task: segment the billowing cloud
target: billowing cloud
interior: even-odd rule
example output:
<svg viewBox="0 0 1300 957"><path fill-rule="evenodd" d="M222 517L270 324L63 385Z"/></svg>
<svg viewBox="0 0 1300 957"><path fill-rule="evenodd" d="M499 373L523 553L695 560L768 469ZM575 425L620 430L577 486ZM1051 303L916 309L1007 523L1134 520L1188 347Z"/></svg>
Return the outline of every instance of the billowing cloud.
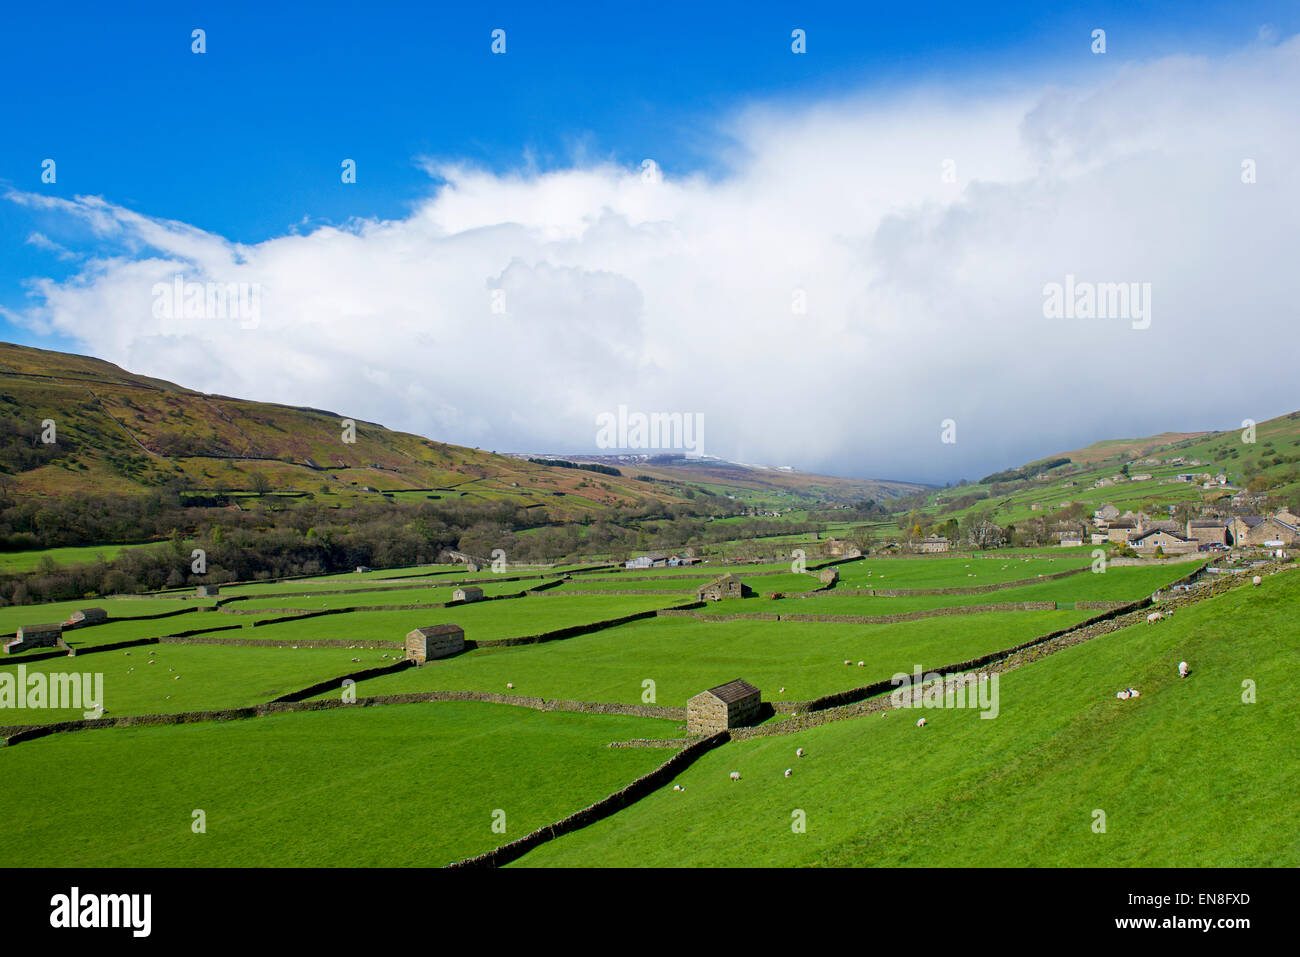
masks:
<svg viewBox="0 0 1300 957"><path fill-rule="evenodd" d="M1300 222L1300 37L1277 43L1265 38L1252 48L1216 58L1180 57L1120 66L1089 85L966 96L949 90L750 107L719 122L731 144L718 177L601 164L501 175L453 163L430 163L439 184L406 218L315 228L243 246L182 223L147 218L97 197L57 201L11 192L10 200L84 222L91 250L71 280L34 282L32 307L11 319L82 342L87 351L136 371L214 392L327 408L453 442L500 450L593 451L598 414L617 409L704 414L706 453L747 461L853 474L940 481L978 474L1104 437L1238 424L1300 407L1293 381L1295 223ZM1150 288L1149 327L1134 318L1044 317L1046 285ZM190 283L241 284L257 291L255 322L159 312L159 289L180 274ZM957 443L942 444L940 423L956 419Z"/></svg>

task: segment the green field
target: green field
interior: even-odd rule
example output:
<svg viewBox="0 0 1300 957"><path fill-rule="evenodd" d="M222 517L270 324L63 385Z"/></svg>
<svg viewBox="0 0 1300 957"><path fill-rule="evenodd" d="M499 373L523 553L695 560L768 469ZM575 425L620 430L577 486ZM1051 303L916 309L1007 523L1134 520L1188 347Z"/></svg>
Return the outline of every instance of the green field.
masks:
<svg viewBox="0 0 1300 957"><path fill-rule="evenodd" d="M662 789L619 815L537 849L518 862L525 866L707 866L725 863L764 866L1295 866L1300 854L1294 795L1300 783L1300 718L1287 690L1294 673L1294 609L1300 598L1300 574L1270 579L1263 590L1241 589L1197 605L1155 628L1139 626L1098 638L1002 677L998 718L984 721L975 710L928 710L926 728L916 728L910 710L840 722L796 734L733 743L706 755L677 780L685 790ZM1144 692L1139 700L1117 701L1114 691L1132 685ZM1242 703L1242 681L1256 682L1258 703ZM806 812L806 833L792 832L792 812ZM1106 813L1106 833L1093 833L1094 810ZM1175 670L1180 659L1190 661L1193 675L1181 681Z"/></svg>
<svg viewBox="0 0 1300 957"><path fill-rule="evenodd" d="M51 867L74 861L83 866L438 866L488 849L584 807L660 764L671 752L655 749L609 749L612 740L673 735L673 723L650 719L547 713L487 704L440 703L279 715L232 722L58 734L0 752L0 800L7 806L40 809L8 819L0 846L0 866ZM206 812L206 834L191 830L195 808ZM493 811L505 811L505 834L492 831Z"/></svg>

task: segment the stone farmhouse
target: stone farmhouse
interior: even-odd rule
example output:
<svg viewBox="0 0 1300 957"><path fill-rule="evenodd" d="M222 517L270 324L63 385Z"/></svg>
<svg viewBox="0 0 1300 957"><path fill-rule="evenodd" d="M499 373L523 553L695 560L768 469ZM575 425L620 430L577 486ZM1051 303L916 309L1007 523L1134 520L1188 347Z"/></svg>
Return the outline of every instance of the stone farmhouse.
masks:
<svg viewBox="0 0 1300 957"><path fill-rule="evenodd" d="M922 553L935 553L948 552L950 548L950 540L944 536L934 535L929 535L919 541L915 546L916 550Z"/></svg>
<svg viewBox="0 0 1300 957"><path fill-rule="evenodd" d="M1249 529L1244 540L1245 544L1272 547L1279 547L1296 544L1300 537L1300 530L1296 526L1281 520L1274 515L1259 518Z"/></svg>
<svg viewBox="0 0 1300 957"><path fill-rule="evenodd" d="M453 623L433 626L417 628L407 633L405 641L405 658L421 666L428 661L451 656L462 652L465 647L464 629Z"/></svg>
<svg viewBox="0 0 1300 957"><path fill-rule="evenodd" d="M1152 529L1137 535L1129 540L1129 544L1141 555L1153 555L1159 550L1165 555L1194 553L1198 550L1199 544L1196 540L1162 529Z"/></svg>
<svg viewBox="0 0 1300 957"><path fill-rule="evenodd" d="M453 601L464 602L472 602L482 600L484 596L482 588L475 586L463 586L454 590L453 595Z"/></svg>
<svg viewBox="0 0 1300 957"><path fill-rule="evenodd" d="M757 718L761 705L760 690L740 679L703 691L687 701L687 734L711 734L745 725Z"/></svg>
<svg viewBox="0 0 1300 957"><path fill-rule="evenodd" d="M744 587L740 579L733 574L729 573L717 578L700 587L697 592L697 601L716 601L726 598L744 598Z"/></svg>
<svg viewBox="0 0 1300 957"><path fill-rule="evenodd" d="M1094 512L1094 520L1099 525L1104 525L1120 517L1120 512L1118 508L1112 504L1107 504Z"/></svg>

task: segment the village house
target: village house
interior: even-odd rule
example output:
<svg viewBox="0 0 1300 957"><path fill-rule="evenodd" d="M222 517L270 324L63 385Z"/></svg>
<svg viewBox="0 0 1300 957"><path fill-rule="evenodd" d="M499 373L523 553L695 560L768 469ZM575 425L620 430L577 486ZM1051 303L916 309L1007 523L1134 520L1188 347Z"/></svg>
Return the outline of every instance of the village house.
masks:
<svg viewBox="0 0 1300 957"><path fill-rule="evenodd" d="M689 699L687 703L687 731L689 735L712 734L746 725L757 717L761 707L761 695L758 689L739 678L729 682L704 691Z"/></svg>
<svg viewBox="0 0 1300 957"><path fill-rule="evenodd" d="M482 600L483 596L483 592L482 588L475 586L463 586L454 590L453 595L453 601L462 602L472 602Z"/></svg>
<svg viewBox="0 0 1300 957"><path fill-rule="evenodd" d="M733 574L727 573L707 583L699 588L697 592L697 600L702 601L716 601L726 598L743 598L744 587L740 579Z"/></svg>
<svg viewBox="0 0 1300 957"><path fill-rule="evenodd" d="M1176 533L1161 529L1155 529L1138 534L1128 542L1140 555L1146 556L1155 554L1158 550L1167 555L1184 554L1196 552L1199 547L1199 543Z"/></svg>
<svg viewBox="0 0 1300 957"><path fill-rule="evenodd" d="M1204 519L1195 520L1189 519L1186 525L1185 534L1187 538L1194 540L1200 544L1226 544L1227 532L1227 524L1224 520Z"/></svg>
<svg viewBox="0 0 1300 957"><path fill-rule="evenodd" d="M1131 535L1137 534L1137 523L1131 520L1117 520L1110 523L1107 527L1107 541L1119 544L1127 544Z"/></svg>
<svg viewBox="0 0 1300 957"><path fill-rule="evenodd" d="M1294 525L1283 521L1274 516L1268 516L1262 518L1259 522L1249 529L1245 539L1246 544L1276 548L1295 544L1300 537L1300 533Z"/></svg>
<svg viewBox="0 0 1300 957"><path fill-rule="evenodd" d="M1235 548L1244 547L1248 542L1248 538L1251 530L1263 521L1262 516L1235 516L1228 521L1226 530L1227 536L1227 544Z"/></svg>
<svg viewBox="0 0 1300 957"><path fill-rule="evenodd" d="M1107 504L1094 512L1094 521L1099 525L1104 525L1118 518L1120 514L1119 509L1112 504Z"/></svg>
<svg viewBox="0 0 1300 957"><path fill-rule="evenodd" d="M947 537L936 535L929 535L919 541L915 546L916 550L922 553L937 553L948 552L951 544Z"/></svg>
<svg viewBox="0 0 1300 957"><path fill-rule="evenodd" d="M1300 515L1297 515L1289 509L1284 507L1273 513L1274 518L1289 525L1296 527L1300 527Z"/></svg>
<svg viewBox="0 0 1300 957"><path fill-rule="evenodd" d="M459 653L465 649L464 630L454 623L415 628L407 633L405 641L405 658L421 666L428 661L446 657Z"/></svg>

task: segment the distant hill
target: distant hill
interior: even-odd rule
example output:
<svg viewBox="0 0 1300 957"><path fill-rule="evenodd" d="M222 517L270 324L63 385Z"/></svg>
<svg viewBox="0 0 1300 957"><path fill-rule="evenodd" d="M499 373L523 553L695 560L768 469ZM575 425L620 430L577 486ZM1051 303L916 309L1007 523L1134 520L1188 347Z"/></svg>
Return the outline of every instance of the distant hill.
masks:
<svg viewBox="0 0 1300 957"><path fill-rule="evenodd" d="M847 504L872 499L886 505L889 499L922 491L930 487L919 483L878 479L855 479L800 472L792 469L749 465L708 457L690 457L680 454L630 453L597 455L583 454L562 456L574 462L617 468L627 476L640 476L666 483L690 483L720 494L769 500L774 496L785 496L791 499Z"/></svg>
<svg viewBox="0 0 1300 957"><path fill-rule="evenodd" d="M388 498L410 501L450 497L506 501L525 507L545 507L557 517L652 501L682 501L674 489L618 477L533 464L503 455L438 442L356 419L354 443L344 442L344 413L250 401L203 393L166 381L133 374L103 360L0 342L0 478L9 494L75 495L89 493L138 493L162 487L185 488L187 495L264 493L312 497L335 505ZM53 421L56 441L50 445L40 441L47 421Z"/></svg>
<svg viewBox="0 0 1300 957"><path fill-rule="evenodd" d="M529 462L527 455L504 455L443 443L355 419L355 443L343 441L345 412L258 402L199 392L164 380L138 375L99 359L0 342L0 490L12 495L132 494L160 488L182 489L183 496L234 499L249 495L304 496L339 505L384 498L407 501L456 497L547 509L554 518L576 517L620 506L681 502L701 489L738 498L785 498L829 502L882 499L923 489L915 484L853 480L714 462L633 461L633 468L621 456L580 458L584 462L610 466L592 470ZM42 442L45 421L53 421L55 443Z"/></svg>

